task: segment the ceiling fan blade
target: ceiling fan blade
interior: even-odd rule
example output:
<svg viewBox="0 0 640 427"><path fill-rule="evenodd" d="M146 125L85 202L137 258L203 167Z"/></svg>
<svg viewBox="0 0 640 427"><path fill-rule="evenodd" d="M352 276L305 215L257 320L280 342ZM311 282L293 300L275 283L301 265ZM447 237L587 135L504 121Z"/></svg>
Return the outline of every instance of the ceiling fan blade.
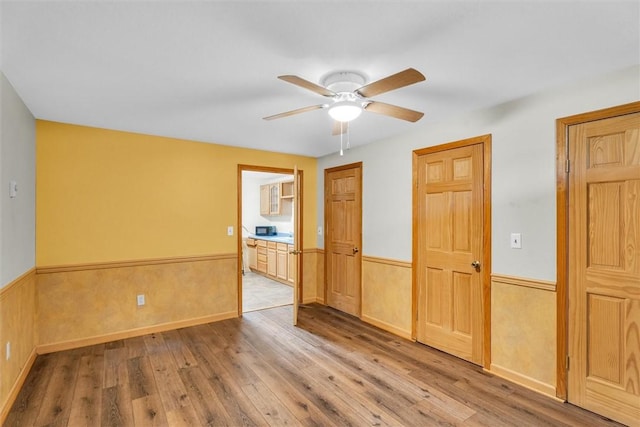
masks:
<svg viewBox="0 0 640 427"><path fill-rule="evenodd" d="M284 75L282 76L278 76L278 78L285 81L304 88L312 91L323 96L332 97L336 96L336 93L333 92L324 87L294 75Z"/></svg>
<svg viewBox="0 0 640 427"><path fill-rule="evenodd" d="M404 87L425 80L425 76L421 73L413 68L410 68L382 79L378 80L367 85L363 86L355 91L359 95L366 98L372 97L386 92Z"/></svg>
<svg viewBox="0 0 640 427"><path fill-rule="evenodd" d="M365 110L371 112L385 115L404 120L412 122L415 122L419 120L423 117L424 113L393 105L385 103L373 101L368 104L365 108Z"/></svg>
<svg viewBox="0 0 640 427"><path fill-rule="evenodd" d="M327 106L324 104L318 104L320 105L309 106L289 111L262 118L265 120L271 120L290 116L306 112L324 108Z"/></svg>
<svg viewBox="0 0 640 427"><path fill-rule="evenodd" d="M343 134L347 132L348 124L348 122L346 122L341 125L342 122L336 121L334 121L332 131L332 135L334 136Z"/></svg>

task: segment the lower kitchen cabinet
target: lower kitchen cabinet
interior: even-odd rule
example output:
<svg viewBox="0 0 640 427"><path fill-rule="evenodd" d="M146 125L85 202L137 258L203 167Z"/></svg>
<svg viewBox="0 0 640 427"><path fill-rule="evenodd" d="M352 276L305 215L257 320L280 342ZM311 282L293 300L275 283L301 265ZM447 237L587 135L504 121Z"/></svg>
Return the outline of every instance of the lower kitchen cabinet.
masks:
<svg viewBox="0 0 640 427"><path fill-rule="evenodd" d="M274 277L278 276L277 275L277 242L267 241L267 275Z"/></svg>
<svg viewBox="0 0 640 427"><path fill-rule="evenodd" d="M293 251L293 245L265 240L251 238L247 240L247 245L249 249L249 260L251 270L283 283L290 285L294 282L295 270L295 256L289 252ZM255 264L252 264L252 250L255 250Z"/></svg>
<svg viewBox="0 0 640 427"><path fill-rule="evenodd" d="M255 270L257 270L257 241L254 239L250 238L246 240L246 244L248 249L247 252L248 262L250 269Z"/></svg>
<svg viewBox="0 0 640 427"><path fill-rule="evenodd" d="M288 280L288 245L283 243L278 243L277 246L276 274L277 278L283 280Z"/></svg>
<svg viewBox="0 0 640 427"><path fill-rule="evenodd" d="M267 272L267 242L264 240L257 240L257 271L266 274Z"/></svg>

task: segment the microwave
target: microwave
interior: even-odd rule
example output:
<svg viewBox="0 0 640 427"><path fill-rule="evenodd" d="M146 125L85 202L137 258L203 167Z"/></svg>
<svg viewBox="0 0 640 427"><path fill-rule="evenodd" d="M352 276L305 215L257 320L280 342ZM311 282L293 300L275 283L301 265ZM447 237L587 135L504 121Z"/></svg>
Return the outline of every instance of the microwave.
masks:
<svg viewBox="0 0 640 427"><path fill-rule="evenodd" d="M258 236L274 236L277 234L276 227L274 226L256 226L255 229L255 235Z"/></svg>

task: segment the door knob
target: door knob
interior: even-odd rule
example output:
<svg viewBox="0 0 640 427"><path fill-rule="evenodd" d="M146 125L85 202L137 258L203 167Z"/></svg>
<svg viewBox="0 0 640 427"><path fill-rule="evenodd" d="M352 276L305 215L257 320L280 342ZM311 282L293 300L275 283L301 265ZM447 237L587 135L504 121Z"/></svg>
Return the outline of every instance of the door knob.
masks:
<svg viewBox="0 0 640 427"><path fill-rule="evenodd" d="M359 252L359 249L356 247L354 247L353 250L353 254L355 254Z"/></svg>
<svg viewBox="0 0 640 427"><path fill-rule="evenodd" d="M479 270L481 264L480 261L476 260L472 262L471 265L474 269Z"/></svg>

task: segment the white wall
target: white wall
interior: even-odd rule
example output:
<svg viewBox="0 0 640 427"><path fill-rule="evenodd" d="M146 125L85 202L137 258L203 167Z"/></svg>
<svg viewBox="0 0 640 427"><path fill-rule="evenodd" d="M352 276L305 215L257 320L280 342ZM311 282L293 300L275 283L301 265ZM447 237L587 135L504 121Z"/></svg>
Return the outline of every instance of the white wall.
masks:
<svg viewBox="0 0 640 427"><path fill-rule="evenodd" d="M277 231L289 233L293 231L293 218L292 214L291 203L287 203L287 209L284 210L283 215L275 216L260 216L260 186L266 184L277 182L293 180L293 175L279 175L275 176L271 173L264 173L264 174L252 172L251 174L243 173L242 190L242 221L244 226L253 234L256 225L273 225L277 227Z"/></svg>
<svg viewBox="0 0 640 427"><path fill-rule="evenodd" d="M363 254L405 261L412 260L412 150L486 134L492 134L492 272L502 274L552 281L556 279L556 251L555 120L559 118L640 100L640 67L636 66L595 79L529 96L494 108L478 111L443 122L418 124L412 131L401 136L352 149L341 158L337 153L318 160L318 175L319 189L323 187L325 168L363 161ZM522 249L514 250L509 247L510 232L522 232ZM318 223L322 225L324 216L323 191L318 190ZM318 237L318 247L323 247L323 239Z"/></svg>
<svg viewBox="0 0 640 427"><path fill-rule="evenodd" d="M20 98L2 72L0 72L0 114L1 118L0 135L0 224L0 287L3 287L35 266L35 119ZM9 198L10 180L16 180L18 187L17 197Z"/></svg>

